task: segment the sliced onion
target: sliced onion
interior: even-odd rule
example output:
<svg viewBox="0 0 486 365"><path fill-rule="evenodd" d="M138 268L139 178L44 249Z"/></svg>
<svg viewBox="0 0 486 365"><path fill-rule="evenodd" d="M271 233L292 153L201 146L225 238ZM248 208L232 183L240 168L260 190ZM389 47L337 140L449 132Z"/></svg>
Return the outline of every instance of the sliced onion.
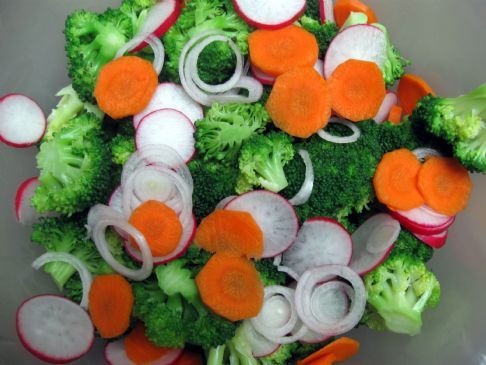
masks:
<svg viewBox="0 0 486 365"><path fill-rule="evenodd" d="M115 59L119 58L136 47L144 41L151 46L154 55L153 66L159 76L162 69L164 62L165 54L165 50L162 43L160 39L152 34L141 34L136 36L129 41L123 46L119 49L115 56Z"/></svg>
<svg viewBox="0 0 486 365"><path fill-rule="evenodd" d="M278 267L281 264L282 260L282 254L275 256L273 261L273 265Z"/></svg>
<svg viewBox="0 0 486 365"><path fill-rule="evenodd" d="M346 332L350 330L358 324L364 312L366 303L366 291L362 280L359 275L347 266L339 265L326 265L305 271L298 281L295 294L296 302L296 309L301 321L311 330L320 334L336 336ZM314 312L315 308L312 304L312 300L313 294L320 283L333 279L336 276L343 278L350 283L354 294L351 299L351 305L348 313L342 319L338 320L328 318L324 315L317 318Z"/></svg>
<svg viewBox="0 0 486 365"><path fill-rule="evenodd" d="M299 148L298 153L302 158L304 162L306 170L305 171L305 178L303 183L301 187L297 193L289 201L293 206L305 204L309 199L312 193L314 182L314 171L312 161L307 151Z"/></svg>
<svg viewBox="0 0 486 365"><path fill-rule="evenodd" d="M273 342L280 344L287 344L296 342L303 338L309 331L308 327L303 326L294 332L294 331L288 335L281 337L269 337L267 338Z"/></svg>
<svg viewBox="0 0 486 365"><path fill-rule="evenodd" d="M153 267L153 259L152 254L144 235L127 221L122 214L105 205L97 204L91 208L88 217L88 225L90 234L102 258L111 266L113 270L126 277L133 280L140 281L145 279L151 274ZM108 242L106 240L106 230L109 225L124 231L135 241L137 246L141 252L142 260L142 265L140 269L136 270L130 269L119 263L113 256L110 250Z"/></svg>
<svg viewBox="0 0 486 365"><path fill-rule="evenodd" d="M223 94L211 95L209 99L213 102L228 103L250 103L255 102L259 100L263 94L263 87L261 83L256 79L252 77L248 76L242 76L236 85L234 89L230 90ZM238 94L237 91L240 89L244 89L248 91L248 95L246 96Z"/></svg>
<svg viewBox="0 0 486 365"><path fill-rule="evenodd" d="M82 284L82 298L80 304L80 306L86 309L88 308L89 296L89 292L91 287L92 281L92 276L85 263L73 255L67 253L55 252L49 252L40 256L32 263L32 267L37 270L46 264L52 262L62 262L73 266L78 273Z"/></svg>
<svg viewBox="0 0 486 365"><path fill-rule="evenodd" d="M281 265L279 265L278 267L277 265L277 270L286 274L292 278L292 279L297 280L299 279L299 274L289 267Z"/></svg>
<svg viewBox="0 0 486 365"><path fill-rule="evenodd" d="M337 118L330 118L329 123L341 124L350 128L353 133L352 135L343 137L339 136L335 136L330 134L323 129L322 129L317 132L320 137L325 140L332 143L340 144L344 144L356 142L360 138L361 134L360 130L354 123L344 120Z"/></svg>
<svg viewBox="0 0 486 365"><path fill-rule="evenodd" d="M354 291L348 284L338 281L330 281L318 286L311 296L311 309L314 316L319 319L323 316L328 320L335 321L341 320L346 315L348 308L348 297L354 296Z"/></svg>
<svg viewBox="0 0 486 365"><path fill-rule="evenodd" d="M424 148L419 148L415 149L412 151L419 160L423 162L426 158L430 156L434 156L439 157L443 155L438 151L438 150L430 148L422 147Z"/></svg>

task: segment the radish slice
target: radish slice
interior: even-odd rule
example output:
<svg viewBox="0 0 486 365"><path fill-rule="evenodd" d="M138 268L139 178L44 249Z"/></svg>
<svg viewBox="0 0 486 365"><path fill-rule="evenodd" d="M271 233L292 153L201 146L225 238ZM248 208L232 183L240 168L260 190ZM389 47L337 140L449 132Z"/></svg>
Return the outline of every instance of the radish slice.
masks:
<svg viewBox="0 0 486 365"><path fill-rule="evenodd" d="M352 235L353 245L353 253L349 267L362 276L373 270L385 260L393 248L395 242L401 230L399 222L387 214L376 214L364 222Z"/></svg>
<svg viewBox="0 0 486 365"><path fill-rule="evenodd" d="M351 130L352 134L348 136L336 136L329 133L324 129L320 129L317 133L321 138L329 142L339 144L355 143L361 136L361 132L359 128L353 123L349 121L334 117L329 120L329 123L341 124L347 127Z"/></svg>
<svg viewBox="0 0 486 365"><path fill-rule="evenodd" d="M432 235L444 232L452 225L455 220L455 217L451 217L440 214L434 211L425 205L406 211L390 211L391 215L398 220L401 224L412 232L425 235Z"/></svg>
<svg viewBox="0 0 486 365"><path fill-rule="evenodd" d="M433 235L425 235L414 233L413 232L414 236L426 244L436 249L438 249L444 246L447 240L448 236L448 232L446 229L446 231Z"/></svg>
<svg viewBox="0 0 486 365"><path fill-rule="evenodd" d="M263 258L273 257L278 255L288 249L292 244L297 236L298 228L298 219L294 209L290 203L283 197L275 193L263 190L256 190L240 195L228 203L225 208L229 210L245 211L251 214L254 219L263 232L264 243Z"/></svg>
<svg viewBox="0 0 486 365"><path fill-rule="evenodd" d="M313 188L314 184L314 171L312 161L309 154L306 150L300 149L297 151L302 158L304 162L306 170L305 171L305 176L304 181L301 187L297 193L288 201L295 206L305 204L309 199L312 193Z"/></svg>
<svg viewBox="0 0 486 365"><path fill-rule="evenodd" d="M263 72L263 71L256 66L252 64L250 68L251 70L252 75L260 82L264 85L273 85L275 82L276 78Z"/></svg>
<svg viewBox="0 0 486 365"><path fill-rule="evenodd" d="M251 26L258 28L268 29L272 30L282 28L293 23L305 12L306 0L233 0L236 12Z"/></svg>
<svg viewBox="0 0 486 365"><path fill-rule="evenodd" d="M112 342L107 343L105 347L104 355L106 362L110 365L137 365L129 359L125 350L124 343L124 339L119 339ZM172 349L164 354L161 358L143 364L146 365L175 365L183 353L183 349Z"/></svg>
<svg viewBox="0 0 486 365"><path fill-rule="evenodd" d="M141 121L136 131L135 140L137 149L152 145L166 145L173 148L183 159L186 162L190 161L195 152L195 141L193 136L195 129L193 123L182 113L173 109L161 109L148 114Z"/></svg>
<svg viewBox="0 0 486 365"><path fill-rule="evenodd" d="M0 98L0 141L15 148L22 148L31 146L39 142L42 138L45 132L47 124L45 114L37 103L27 96L20 94L10 94Z"/></svg>
<svg viewBox="0 0 486 365"><path fill-rule="evenodd" d="M22 224L32 224L37 222L40 216L40 215L31 205L31 200L34 195L36 189L40 184L40 183L37 177L33 177L26 180L18 187L15 198L15 212L17 221Z"/></svg>
<svg viewBox="0 0 486 365"><path fill-rule="evenodd" d="M336 68L341 64L350 59L369 61L376 63L382 70L386 60L386 47L387 43L385 33L376 27L369 25L355 25L347 28L340 32L331 42L326 53L324 63L324 75L327 80Z"/></svg>
<svg viewBox="0 0 486 365"><path fill-rule="evenodd" d="M424 162L428 156L433 156L439 157L443 155L438 151L438 150L430 148L422 147L424 148L418 148L412 151L421 162Z"/></svg>
<svg viewBox="0 0 486 365"><path fill-rule="evenodd" d="M323 77L324 77L324 62L322 60L318 59L315 64L314 67L315 70Z"/></svg>
<svg viewBox="0 0 486 365"><path fill-rule="evenodd" d="M246 320L242 323L244 334L248 341L249 341L253 356L257 358L269 356L279 349L281 345L268 340L262 335L257 332L252 325L250 320Z"/></svg>
<svg viewBox="0 0 486 365"><path fill-rule="evenodd" d="M376 115L373 119L374 119L376 123L380 124L386 121L392 107L392 106L397 104L398 103L398 99L397 95L393 92L388 91L385 96L379 109Z"/></svg>
<svg viewBox="0 0 486 365"><path fill-rule="evenodd" d="M150 9L138 33L146 35L151 34L157 38L161 38L177 20L181 12L181 3L176 0L159 0L159 2ZM137 52L147 46L147 43L143 42L134 48L132 52Z"/></svg>
<svg viewBox="0 0 486 365"><path fill-rule="evenodd" d="M51 295L40 295L28 299L21 304L16 313L16 328L18 336L23 346L31 353L42 361L58 364L64 364L76 360L88 352L94 341L94 327L86 311L73 302L63 297Z"/></svg>
<svg viewBox="0 0 486 365"><path fill-rule="evenodd" d="M335 22L334 13L334 7L333 0L319 0L320 9L320 13L321 23L323 24L327 22Z"/></svg>
<svg viewBox="0 0 486 365"><path fill-rule="evenodd" d="M224 209L226 205L236 197L235 195L232 195L222 199L216 206L214 210L220 210Z"/></svg>
<svg viewBox="0 0 486 365"><path fill-rule="evenodd" d="M154 111L162 109L173 109L179 111L189 118L190 121L194 124L196 120L202 119L204 116L202 107L191 98L184 90L182 86L172 83L160 83L158 86L152 98L146 108L141 112L135 115L133 119L134 128L136 129L144 117Z"/></svg>
<svg viewBox="0 0 486 365"><path fill-rule="evenodd" d="M352 243L351 236L341 224L331 218L316 217L305 221L300 230L295 242L283 256L283 265L288 267L295 271L300 276L308 269L324 265L337 264L348 265L352 254Z"/></svg>

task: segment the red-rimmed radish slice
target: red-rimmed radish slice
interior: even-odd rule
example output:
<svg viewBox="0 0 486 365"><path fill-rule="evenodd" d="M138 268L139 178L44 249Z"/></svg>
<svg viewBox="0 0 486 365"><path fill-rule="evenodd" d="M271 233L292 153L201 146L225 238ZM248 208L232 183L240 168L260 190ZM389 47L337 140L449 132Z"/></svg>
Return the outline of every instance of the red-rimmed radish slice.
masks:
<svg viewBox="0 0 486 365"><path fill-rule="evenodd" d="M372 119L374 119L376 123L382 123L386 121L392 107L392 106L397 104L398 102L398 98L396 94L394 92L388 91L385 96L380 107L378 112L374 118Z"/></svg>
<svg viewBox="0 0 486 365"><path fill-rule="evenodd" d="M444 246L447 240L448 236L448 232L446 229L446 231L433 235L425 235L414 233L413 234L420 240L426 244L436 249L438 249Z"/></svg>
<svg viewBox="0 0 486 365"><path fill-rule="evenodd" d="M147 106L144 110L133 117L134 128L136 129L144 117L154 111L167 108L176 110L182 113L194 124L195 121L203 118L204 116L202 107L187 94L182 86L177 84L167 82L159 84L152 98Z"/></svg>
<svg viewBox="0 0 486 365"><path fill-rule="evenodd" d="M177 20L181 11L181 2L177 0L159 0L149 11L139 31L139 34L151 34L159 38L166 33ZM147 44L143 42L134 48L132 52L136 52L144 48Z"/></svg>
<svg viewBox="0 0 486 365"><path fill-rule="evenodd" d="M244 20L250 25L257 28L268 29L272 30L282 28L293 23L305 12L306 0L232 0L236 11L240 16Z"/></svg>
<svg viewBox="0 0 486 365"><path fill-rule="evenodd" d="M327 22L335 22L334 13L334 7L333 0L319 0L320 10L320 15L321 23L323 24Z"/></svg>
<svg viewBox="0 0 486 365"><path fill-rule="evenodd" d="M279 349L281 345L268 340L262 335L257 332L252 325L250 320L245 320L242 324L245 336L250 344L253 356L257 358L269 356Z"/></svg>
<svg viewBox="0 0 486 365"><path fill-rule="evenodd" d="M10 94L0 98L0 141L15 148L22 148L31 146L39 142L42 138L45 132L47 124L45 114L37 103L27 96L20 94Z"/></svg>
<svg viewBox="0 0 486 365"><path fill-rule="evenodd" d="M324 265L335 264L348 265L352 254L352 240L350 235L342 225L333 219L321 217L315 217L304 222L297 236L295 243L283 255L282 264L290 268L300 275L308 269Z"/></svg>
<svg viewBox="0 0 486 365"><path fill-rule="evenodd" d="M106 362L110 365L138 365L129 359L126 353L124 343L124 339L119 339L112 342L107 343L105 347L104 355ZM173 349L165 354L160 358L156 360L145 363L145 365L173 365L177 363L183 352L183 349Z"/></svg>
<svg viewBox="0 0 486 365"><path fill-rule="evenodd" d="M273 85L276 79L275 77L267 74L260 69L256 66L252 64L250 67L252 75L260 82L264 85Z"/></svg>
<svg viewBox="0 0 486 365"><path fill-rule="evenodd" d="M230 201L225 207L225 209L240 211L245 211L251 214L262 231L264 240L264 249L262 257L266 258L276 256L288 249L292 245L297 235L299 225L297 216L293 207L287 200L278 194L263 190L257 190L240 195Z"/></svg>
<svg viewBox="0 0 486 365"><path fill-rule="evenodd" d="M333 39L328 48L325 56L324 65L324 75L327 80L336 68L341 64L350 59L354 59L375 62L381 70L386 60L386 47L387 43L385 33L381 30L371 25L355 25L347 28L342 31Z"/></svg>
<svg viewBox="0 0 486 365"><path fill-rule="evenodd" d="M16 218L19 223L26 224L32 224L38 221L38 218L41 216L37 212L31 205L31 200L34 195L36 189L40 184L40 183L37 177L31 177L23 182L18 188L16 193L15 200L15 210Z"/></svg>
<svg viewBox="0 0 486 365"><path fill-rule="evenodd" d="M224 209L227 204L235 198L236 198L236 195L232 195L222 199L216 206L214 210L219 210Z"/></svg>
<svg viewBox="0 0 486 365"><path fill-rule="evenodd" d="M166 145L174 149L182 158L186 163L192 158L195 152L195 142L193 134L195 130L194 126L187 116L177 110L171 109L160 109L146 115L140 123L136 131L135 140L137 149L146 147L150 145Z"/></svg>
<svg viewBox="0 0 486 365"><path fill-rule="evenodd" d="M48 295L40 295L28 299L21 304L16 313L16 328L19 339L26 349L40 360L56 364L65 364L81 357L88 352L94 341L94 327L86 311L74 302L60 296Z"/></svg>
<svg viewBox="0 0 486 365"><path fill-rule="evenodd" d="M391 210L390 214L400 222L405 227L414 233L425 235L433 235L444 232L452 225L456 218L443 215L434 211L430 208L424 205L423 206L407 211L397 211Z"/></svg>
<svg viewBox="0 0 486 365"><path fill-rule="evenodd" d="M395 242L401 230L399 222L387 214L380 213L373 216L367 220L352 234L353 246L353 254L349 266L360 275L364 275L374 269L386 259L393 248Z"/></svg>

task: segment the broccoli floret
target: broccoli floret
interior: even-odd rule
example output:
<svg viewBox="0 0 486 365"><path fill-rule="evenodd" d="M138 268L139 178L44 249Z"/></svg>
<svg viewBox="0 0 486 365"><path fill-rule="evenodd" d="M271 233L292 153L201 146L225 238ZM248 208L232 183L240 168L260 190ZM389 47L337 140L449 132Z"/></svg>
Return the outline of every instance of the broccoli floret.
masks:
<svg viewBox="0 0 486 365"><path fill-rule="evenodd" d="M267 135L255 135L243 144L239 157L239 165L240 173L236 190L240 194L250 190L255 186L260 186L266 189L274 192L278 192L287 187L288 183L283 168L294 157L295 151L292 144L292 138L287 134L280 132L272 132ZM239 182L244 181L243 185Z"/></svg>
<svg viewBox="0 0 486 365"><path fill-rule="evenodd" d="M295 342L288 344L284 344L279 347L277 351L268 356L263 357L260 359L262 365L285 365L293 362L290 360L292 359L296 350L300 345L299 343Z"/></svg>
<svg viewBox="0 0 486 365"><path fill-rule="evenodd" d="M316 38L319 48L319 57L321 58L325 56L328 47L333 38L337 35L339 29L334 22L326 22L325 24L321 24L319 20L316 20L308 16L303 16L299 21L302 27L309 32L313 34Z"/></svg>
<svg viewBox="0 0 486 365"><path fill-rule="evenodd" d="M320 5L319 0L307 0L306 3L306 7L304 15L311 18L316 21L320 22Z"/></svg>
<svg viewBox="0 0 486 365"><path fill-rule="evenodd" d="M452 146L454 155L466 168L472 172L486 173L486 83L467 94L454 98L445 98L429 95L423 98L418 104L411 117L413 123L425 125L428 131L446 141Z"/></svg>
<svg viewBox="0 0 486 365"><path fill-rule="evenodd" d="M227 363L224 359L229 359L229 364L252 365L260 365L259 360L253 357L252 353L251 346L246 336L243 326L242 325L237 329L233 338L224 345L218 346L213 346L208 353L207 365L223 365Z"/></svg>
<svg viewBox="0 0 486 365"><path fill-rule="evenodd" d="M409 255L396 255L389 258L376 269L365 276L364 280L368 297L368 302L383 319L387 329L393 332L411 335L416 335L420 333L422 325L422 314L425 309L435 307L440 299L440 285L434 274L428 270L423 262Z"/></svg>
<svg viewBox="0 0 486 365"><path fill-rule="evenodd" d="M254 262L256 270L259 272L260 278L264 286L280 285L284 285L286 281L286 277L285 273L278 271L276 266L273 263L273 259L261 259Z"/></svg>
<svg viewBox="0 0 486 365"><path fill-rule="evenodd" d="M123 165L133 153L135 150L135 141L133 135L129 136L121 134L119 134L111 139L110 144L111 156L112 162L119 165Z"/></svg>
<svg viewBox="0 0 486 365"><path fill-rule="evenodd" d="M149 11L159 0L123 0L119 10L128 17L130 18L132 26L132 34L134 35L138 34L141 29L141 27L145 20Z"/></svg>
<svg viewBox="0 0 486 365"><path fill-rule="evenodd" d="M84 113L66 122L63 128L52 136L51 140L42 143L37 158L37 164L40 171L39 179L41 184L36 190L32 203L35 209L41 212L53 211L69 215L82 211L98 202L105 202L109 194L113 189L115 181L112 177L112 168L109 149L103 137L103 133L101 129L101 122L94 114Z"/></svg>
<svg viewBox="0 0 486 365"><path fill-rule="evenodd" d="M199 77L205 82L209 84L219 84L224 82L230 78L234 71L236 64L236 57L232 49L224 42L218 41L207 46L201 53L197 62Z"/></svg>
<svg viewBox="0 0 486 365"><path fill-rule="evenodd" d="M192 273L194 277L200 272L204 265L208 262L212 255L211 253L198 247L194 245L190 245L190 246L182 258L186 260L186 264L185 267L189 269Z"/></svg>
<svg viewBox="0 0 486 365"><path fill-rule="evenodd" d="M254 135L263 131L269 120L269 116L263 105L258 103L252 104L240 104L232 103L223 105L215 102L208 111L203 119L196 122L196 146L205 160L212 160L221 161L229 164L235 162L243 142Z"/></svg>
<svg viewBox="0 0 486 365"><path fill-rule="evenodd" d="M418 239L412 234L408 231L402 228L398 237L390 254L390 257L402 255L408 255L412 257L425 263L429 261L432 257L434 252L433 248L427 245Z"/></svg>

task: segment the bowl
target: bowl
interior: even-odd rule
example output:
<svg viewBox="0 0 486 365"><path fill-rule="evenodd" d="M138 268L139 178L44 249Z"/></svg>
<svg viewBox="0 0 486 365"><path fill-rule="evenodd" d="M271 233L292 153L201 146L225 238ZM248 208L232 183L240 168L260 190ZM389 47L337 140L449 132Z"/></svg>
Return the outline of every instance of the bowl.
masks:
<svg viewBox="0 0 486 365"><path fill-rule="evenodd" d="M436 252L430 264L442 284L442 300L437 309L426 311L422 335L414 337L374 332L365 328L354 330L348 335L361 340L361 352L349 364L414 365L486 365L486 223L486 177L473 175L475 187L467 210L460 214L450 233L448 242L444 248ZM486 6L484 0L366 0L389 30L394 42L403 54L414 62L409 71L423 76L439 95L457 96L485 82L486 36ZM117 7L119 0L0 0L0 95L11 92L24 93L36 99L47 113L58 102L53 93L69 83L67 76L62 29L66 15L77 8L101 11L109 6ZM37 148L16 149L0 145L0 358L0 365L43 364L23 349L15 333L15 310L23 300L36 294L58 292L47 273L33 271L30 264L42 251L29 242L30 228L17 223L14 218L13 199L18 184L29 177L37 175L34 158ZM86 357L79 360L74 364L102 364L102 343L98 342Z"/></svg>

